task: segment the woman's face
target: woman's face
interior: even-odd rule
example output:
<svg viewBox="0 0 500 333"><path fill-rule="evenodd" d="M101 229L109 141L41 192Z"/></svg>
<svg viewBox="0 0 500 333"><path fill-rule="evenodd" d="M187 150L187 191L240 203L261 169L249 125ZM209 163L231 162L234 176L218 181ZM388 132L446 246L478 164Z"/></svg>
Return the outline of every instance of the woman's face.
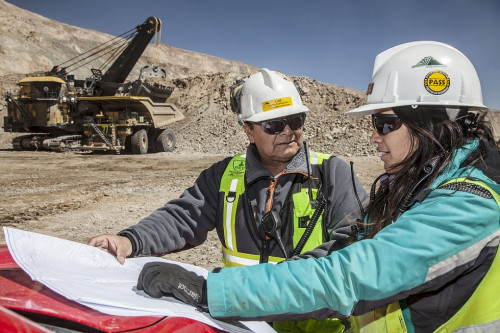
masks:
<svg viewBox="0 0 500 333"><path fill-rule="evenodd" d="M396 119L392 118L387 118L387 124L384 126L384 118L382 117L376 118L377 122L381 127L382 132L387 134L381 134L375 129L369 141L377 145L377 150L382 153L381 159L384 163L384 168L387 173L392 174L398 171L400 168L395 168L395 166L401 162L412 153L412 149L411 140L408 128L405 124L396 122L396 126L392 126ZM375 113L374 118L378 115L395 115L392 109L381 109L374 112ZM390 131L391 127L398 129ZM398 124L401 127L397 128Z"/></svg>

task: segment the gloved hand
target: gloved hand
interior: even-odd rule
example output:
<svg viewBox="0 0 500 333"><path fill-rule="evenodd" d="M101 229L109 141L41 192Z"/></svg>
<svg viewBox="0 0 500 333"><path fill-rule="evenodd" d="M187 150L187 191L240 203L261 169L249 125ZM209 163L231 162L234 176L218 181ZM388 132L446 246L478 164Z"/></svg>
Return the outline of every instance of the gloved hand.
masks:
<svg viewBox="0 0 500 333"><path fill-rule="evenodd" d="M163 262L151 262L145 264L138 278L137 287L138 290L143 290L152 297L159 298L165 295L170 294L187 304L204 308L207 308L207 294L206 279L177 265Z"/></svg>

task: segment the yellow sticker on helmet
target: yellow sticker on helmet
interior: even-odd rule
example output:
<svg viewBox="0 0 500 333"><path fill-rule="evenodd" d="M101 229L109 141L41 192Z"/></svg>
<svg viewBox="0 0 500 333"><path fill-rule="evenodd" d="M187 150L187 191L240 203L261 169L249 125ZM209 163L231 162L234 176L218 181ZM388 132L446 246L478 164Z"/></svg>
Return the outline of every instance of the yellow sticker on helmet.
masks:
<svg viewBox="0 0 500 333"><path fill-rule="evenodd" d="M429 72L426 76L424 80L424 85L426 90L430 93L434 95L440 95L445 93L449 88L450 84L450 80L447 74L442 71L437 70L435 71Z"/></svg>
<svg viewBox="0 0 500 333"><path fill-rule="evenodd" d="M264 112L273 110L284 107L293 106L293 105L291 97L284 97L282 98L276 99L263 102L262 104L263 110Z"/></svg>

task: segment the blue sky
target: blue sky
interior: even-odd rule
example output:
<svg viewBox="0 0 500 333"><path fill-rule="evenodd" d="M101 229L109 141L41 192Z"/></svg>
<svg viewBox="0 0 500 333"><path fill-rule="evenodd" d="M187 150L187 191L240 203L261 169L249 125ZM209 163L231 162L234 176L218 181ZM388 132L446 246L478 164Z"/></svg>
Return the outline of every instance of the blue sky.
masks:
<svg viewBox="0 0 500 333"><path fill-rule="evenodd" d="M91 0L79 1L57 0L7 0L7 2L52 19L81 27L118 35L141 23L149 16L159 17L163 23L161 42L171 46L279 71L289 75L307 76L322 82L335 84L365 91L371 77L375 55L397 44L419 40L436 40L452 45L467 55L474 65L481 80L484 104L495 109L500 109L500 0L494 0L256 0L245 1L231 0Z"/></svg>

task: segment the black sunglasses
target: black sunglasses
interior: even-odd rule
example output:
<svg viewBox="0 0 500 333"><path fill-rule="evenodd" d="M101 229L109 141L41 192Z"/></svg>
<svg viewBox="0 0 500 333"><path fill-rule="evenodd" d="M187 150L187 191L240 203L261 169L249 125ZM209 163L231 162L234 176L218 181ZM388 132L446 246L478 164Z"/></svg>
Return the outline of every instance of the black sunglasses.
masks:
<svg viewBox="0 0 500 333"><path fill-rule="evenodd" d="M274 135L281 133L285 128L287 124L291 130L298 130L303 127L306 117L304 113L299 115L292 118L285 118L277 120L264 121L258 123L267 134Z"/></svg>
<svg viewBox="0 0 500 333"><path fill-rule="evenodd" d="M400 128L403 123L401 119L395 114L372 114L372 125L379 135L384 135L394 131Z"/></svg>

